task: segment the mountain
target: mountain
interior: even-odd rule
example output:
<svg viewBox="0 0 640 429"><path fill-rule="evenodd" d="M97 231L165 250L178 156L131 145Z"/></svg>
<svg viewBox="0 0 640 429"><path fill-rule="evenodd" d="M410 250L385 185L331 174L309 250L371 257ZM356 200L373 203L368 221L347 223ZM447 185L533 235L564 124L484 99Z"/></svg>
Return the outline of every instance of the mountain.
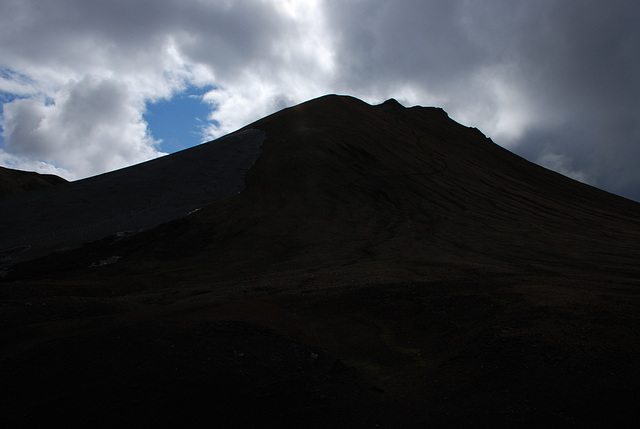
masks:
<svg viewBox="0 0 640 429"><path fill-rule="evenodd" d="M66 183L66 180L58 176L47 174L42 174L0 167L0 197L4 196L47 187L58 184Z"/></svg>
<svg viewBox="0 0 640 429"><path fill-rule="evenodd" d="M33 259L13 260L2 285L2 380L12 393L10 421L39 423L52 418L79 425L135 423L158 426L219 425L225 427L335 426L394 427L514 425L523 426L613 425L638 419L640 337L639 292L640 282L640 204L575 181L531 163L498 146L479 131L454 122L441 108L403 107L393 99L375 107L350 97L329 95L277 112L225 137L231 141L249 133L260 137L260 154L250 158L242 192L199 202L200 211L145 223L144 230L120 239L74 235L76 248ZM142 199L147 188L133 186L150 170L158 190L170 185L179 192L199 194L204 182L186 181L184 174L208 164L212 152L177 165L168 157L130 168L114 189L125 196L111 204ZM82 195L107 195L105 185L74 184ZM153 198L144 203L162 215L167 200ZM89 214L73 218L86 229L95 219ZM66 192L60 185L51 199Z"/></svg>

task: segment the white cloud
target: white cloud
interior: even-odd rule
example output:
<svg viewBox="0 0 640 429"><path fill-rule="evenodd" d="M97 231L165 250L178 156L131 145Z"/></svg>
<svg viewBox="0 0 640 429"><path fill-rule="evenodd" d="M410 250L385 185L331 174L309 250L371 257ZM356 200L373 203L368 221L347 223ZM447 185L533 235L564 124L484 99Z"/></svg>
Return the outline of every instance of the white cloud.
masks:
<svg viewBox="0 0 640 429"><path fill-rule="evenodd" d="M27 158L5 152L4 150L0 149L0 165L8 168L26 171L34 171L43 174L52 174L66 178L73 178L74 176L72 172L63 168L41 161L36 161L32 158Z"/></svg>
<svg viewBox="0 0 640 429"><path fill-rule="evenodd" d="M136 108L136 100L132 100L126 84L113 80L86 77L80 81L72 81L59 90L52 103L46 103L43 98L18 99L4 105L3 124L7 151L21 157L35 160L37 165L43 163L56 166L70 172L71 178L82 177L98 171L106 171L122 167L161 155L155 148L157 143L148 134L141 113L142 108Z"/></svg>

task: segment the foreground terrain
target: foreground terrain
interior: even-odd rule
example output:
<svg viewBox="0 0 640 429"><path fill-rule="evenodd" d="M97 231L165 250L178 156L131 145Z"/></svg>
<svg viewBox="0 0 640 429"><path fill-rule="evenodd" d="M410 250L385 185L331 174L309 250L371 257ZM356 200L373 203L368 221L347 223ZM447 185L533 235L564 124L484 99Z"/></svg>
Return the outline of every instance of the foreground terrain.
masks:
<svg viewBox="0 0 640 429"><path fill-rule="evenodd" d="M539 426L601 426L638 420L640 337L640 205L535 166L494 144L479 131L453 122L441 109L417 107L406 109L392 99L376 107L348 97L326 96L277 113L247 126L266 135L259 158L247 173L244 191L183 217L126 237L116 235L30 261L13 260L0 286L1 353L0 377L11 398L4 403L9 426L34 426L56 422L71 426L141 425L150 427L201 426L228 427L430 427L498 425ZM183 172L177 169L163 179L179 185Z"/></svg>

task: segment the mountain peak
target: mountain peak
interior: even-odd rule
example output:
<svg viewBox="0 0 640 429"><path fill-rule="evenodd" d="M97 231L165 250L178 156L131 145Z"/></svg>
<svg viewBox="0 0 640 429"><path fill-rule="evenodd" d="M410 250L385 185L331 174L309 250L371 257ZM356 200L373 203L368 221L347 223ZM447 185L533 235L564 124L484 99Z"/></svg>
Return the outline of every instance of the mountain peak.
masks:
<svg viewBox="0 0 640 429"><path fill-rule="evenodd" d="M381 104L381 106L389 108L403 108L404 110L404 106L400 103L394 98L389 98Z"/></svg>

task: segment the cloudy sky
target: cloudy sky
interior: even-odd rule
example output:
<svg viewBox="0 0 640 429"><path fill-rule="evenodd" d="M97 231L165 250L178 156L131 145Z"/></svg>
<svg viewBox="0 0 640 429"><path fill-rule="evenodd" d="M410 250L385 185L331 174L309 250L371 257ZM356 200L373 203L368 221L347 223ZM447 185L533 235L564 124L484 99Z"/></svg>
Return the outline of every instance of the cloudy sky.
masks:
<svg viewBox="0 0 640 429"><path fill-rule="evenodd" d="M146 160L218 137L277 110L328 93L349 94L375 104L393 96L405 105L441 106L458 122L477 127L497 143L532 161L607 190L640 201L640 24L640 3L629 0L90 0L0 0L0 166L56 173L68 179L81 178Z"/></svg>

